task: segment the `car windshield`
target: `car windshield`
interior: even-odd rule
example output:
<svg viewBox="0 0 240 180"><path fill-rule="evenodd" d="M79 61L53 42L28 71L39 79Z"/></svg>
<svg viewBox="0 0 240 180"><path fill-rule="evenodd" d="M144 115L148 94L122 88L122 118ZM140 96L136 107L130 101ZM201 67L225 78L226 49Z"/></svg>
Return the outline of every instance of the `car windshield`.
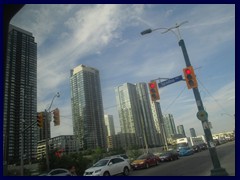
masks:
<svg viewBox="0 0 240 180"><path fill-rule="evenodd" d="M166 152L164 153L163 153L159 156L167 156L171 154L170 152Z"/></svg>
<svg viewBox="0 0 240 180"><path fill-rule="evenodd" d="M138 157L137 160L147 159L147 155L142 155Z"/></svg>
<svg viewBox="0 0 240 180"><path fill-rule="evenodd" d="M97 162L97 163L93 165L93 167L97 167L106 166L109 160L108 159L104 159Z"/></svg>
<svg viewBox="0 0 240 180"><path fill-rule="evenodd" d="M181 147L180 151L181 150L189 150L191 148L187 147Z"/></svg>
<svg viewBox="0 0 240 180"><path fill-rule="evenodd" d="M128 156L124 155L120 155L122 158L127 159L128 159Z"/></svg>

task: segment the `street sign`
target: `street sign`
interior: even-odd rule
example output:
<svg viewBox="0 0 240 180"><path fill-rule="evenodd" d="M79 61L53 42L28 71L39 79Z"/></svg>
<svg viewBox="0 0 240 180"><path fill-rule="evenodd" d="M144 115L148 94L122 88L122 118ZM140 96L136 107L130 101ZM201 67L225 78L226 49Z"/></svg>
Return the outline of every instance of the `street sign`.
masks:
<svg viewBox="0 0 240 180"><path fill-rule="evenodd" d="M201 124L203 125L203 129L209 129L209 126L207 121L205 121Z"/></svg>
<svg viewBox="0 0 240 180"><path fill-rule="evenodd" d="M168 85L179 81L183 80L183 79L182 75L175 77L171 79L169 79L165 81L158 83L158 87L160 88Z"/></svg>
<svg viewBox="0 0 240 180"><path fill-rule="evenodd" d="M200 110L199 112L198 110L197 117L199 120L204 121L208 118L208 115L206 111L204 110Z"/></svg>

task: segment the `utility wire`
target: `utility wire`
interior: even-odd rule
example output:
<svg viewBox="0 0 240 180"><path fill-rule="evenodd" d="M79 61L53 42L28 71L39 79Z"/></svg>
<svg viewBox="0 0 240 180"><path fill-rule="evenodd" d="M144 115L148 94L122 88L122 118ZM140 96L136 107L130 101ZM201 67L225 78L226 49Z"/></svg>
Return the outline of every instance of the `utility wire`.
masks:
<svg viewBox="0 0 240 180"><path fill-rule="evenodd" d="M167 108L163 110L163 112L167 111L175 102L182 94L186 88L186 86L184 86L184 88L182 90L176 97L167 107Z"/></svg>
<svg viewBox="0 0 240 180"><path fill-rule="evenodd" d="M213 96L203 84L198 77L198 81L204 89L209 95L209 96L213 98L213 99L220 108L226 113L228 113L224 108Z"/></svg>

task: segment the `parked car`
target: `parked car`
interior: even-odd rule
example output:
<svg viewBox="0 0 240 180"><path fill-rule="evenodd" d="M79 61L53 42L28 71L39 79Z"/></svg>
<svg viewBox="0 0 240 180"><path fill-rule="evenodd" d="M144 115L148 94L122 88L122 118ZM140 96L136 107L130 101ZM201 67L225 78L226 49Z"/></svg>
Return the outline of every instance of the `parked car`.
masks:
<svg viewBox="0 0 240 180"><path fill-rule="evenodd" d="M119 174L128 175L129 175L130 169L130 164L124 159L120 157L108 157L100 160L91 167L85 170L84 175L85 176L111 176Z"/></svg>
<svg viewBox="0 0 240 180"><path fill-rule="evenodd" d="M44 172L46 173L42 173L37 176L48 176L48 173Z"/></svg>
<svg viewBox="0 0 240 180"><path fill-rule="evenodd" d="M200 145L196 145L192 146L193 151L196 152L200 152L201 150L201 149Z"/></svg>
<svg viewBox="0 0 240 180"><path fill-rule="evenodd" d="M179 149L179 153L178 151L179 155L180 156L186 156L194 154L194 152L192 148L188 147L182 147L180 148Z"/></svg>
<svg viewBox="0 0 240 180"><path fill-rule="evenodd" d="M69 170L61 168L59 168L51 170L49 173L48 172L46 176L71 176L71 172L70 174Z"/></svg>
<svg viewBox="0 0 240 180"><path fill-rule="evenodd" d="M160 157L161 162L167 161L171 161L179 159L179 156L177 152L172 151L168 151L166 152L165 152L161 154L160 153L159 159Z"/></svg>
<svg viewBox="0 0 240 180"><path fill-rule="evenodd" d="M115 155L115 157L119 157L124 158L130 165L130 160L128 156L125 154L121 154L119 155Z"/></svg>
<svg viewBox="0 0 240 180"><path fill-rule="evenodd" d="M157 165L160 163L160 158L157 156L151 153L146 153L148 154L144 154L140 156L135 160L131 163L131 167L133 170L138 169L145 168L149 168L150 166Z"/></svg>
<svg viewBox="0 0 240 180"><path fill-rule="evenodd" d="M205 150L208 149L208 148L206 143L201 143L203 144L199 144L201 150Z"/></svg>

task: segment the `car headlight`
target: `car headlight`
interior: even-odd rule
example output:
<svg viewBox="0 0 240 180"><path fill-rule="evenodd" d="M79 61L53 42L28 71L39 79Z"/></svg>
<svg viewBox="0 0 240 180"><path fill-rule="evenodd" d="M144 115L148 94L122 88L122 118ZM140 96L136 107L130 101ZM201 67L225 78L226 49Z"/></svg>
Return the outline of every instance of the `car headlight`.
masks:
<svg viewBox="0 0 240 180"><path fill-rule="evenodd" d="M94 172L97 173L101 172L101 169L99 169Z"/></svg>

